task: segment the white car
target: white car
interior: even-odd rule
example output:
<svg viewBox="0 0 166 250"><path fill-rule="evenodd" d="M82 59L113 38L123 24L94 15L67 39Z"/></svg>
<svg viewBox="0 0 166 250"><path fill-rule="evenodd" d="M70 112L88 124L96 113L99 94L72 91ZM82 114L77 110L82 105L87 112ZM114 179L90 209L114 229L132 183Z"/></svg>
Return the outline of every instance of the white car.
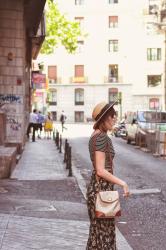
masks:
<svg viewBox="0 0 166 250"><path fill-rule="evenodd" d="M132 142L131 141L135 142L137 144L140 139L143 144L146 144L146 135L148 132L155 133L156 129L160 126L164 124L166 124L166 112L154 111L156 110L152 111L141 111L131 112L127 112L126 122L127 138L127 142L128 144Z"/></svg>

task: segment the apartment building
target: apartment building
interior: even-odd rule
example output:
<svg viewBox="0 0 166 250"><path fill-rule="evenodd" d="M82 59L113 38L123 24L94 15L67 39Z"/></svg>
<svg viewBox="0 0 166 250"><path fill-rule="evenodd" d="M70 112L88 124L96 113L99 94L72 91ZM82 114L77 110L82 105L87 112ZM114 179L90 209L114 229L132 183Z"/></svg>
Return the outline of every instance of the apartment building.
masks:
<svg viewBox="0 0 166 250"><path fill-rule="evenodd" d="M158 11L160 10L162 1L158 0L82 0L60 0L55 2L57 2L61 12L66 14L69 19L79 22L83 35L78 40L78 49L74 55L69 55L62 46L56 49L54 54L47 56L41 56L40 60L45 62L45 70L49 80L49 92L48 97L49 109L52 113L55 120L59 118L61 111L64 110L67 115L69 122L83 122L91 120L91 113L95 104L101 101L112 102L118 98L120 98L122 102L115 106L121 119L127 111L145 109L164 109L165 81L165 54L164 31L159 29L158 25L159 19Z"/></svg>

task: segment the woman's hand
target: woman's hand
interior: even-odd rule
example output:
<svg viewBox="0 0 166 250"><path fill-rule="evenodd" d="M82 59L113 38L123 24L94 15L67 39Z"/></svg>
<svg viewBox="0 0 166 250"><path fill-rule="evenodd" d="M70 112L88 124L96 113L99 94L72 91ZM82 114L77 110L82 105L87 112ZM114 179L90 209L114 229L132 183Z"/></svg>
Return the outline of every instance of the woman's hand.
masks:
<svg viewBox="0 0 166 250"><path fill-rule="evenodd" d="M124 183L123 188L124 193L123 196L125 197L129 197L130 195L129 188L127 184L128 183Z"/></svg>

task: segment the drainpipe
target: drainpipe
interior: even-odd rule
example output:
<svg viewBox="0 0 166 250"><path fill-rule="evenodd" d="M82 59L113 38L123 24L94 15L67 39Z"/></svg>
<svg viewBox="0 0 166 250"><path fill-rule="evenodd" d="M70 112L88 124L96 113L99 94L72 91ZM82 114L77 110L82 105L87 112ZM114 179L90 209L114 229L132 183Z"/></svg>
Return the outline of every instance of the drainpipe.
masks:
<svg viewBox="0 0 166 250"><path fill-rule="evenodd" d="M165 36L164 46L165 44L164 48L165 52L164 65L164 109L166 112L166 26L164 30L164 36L165 34L164 38Z"/></svg>

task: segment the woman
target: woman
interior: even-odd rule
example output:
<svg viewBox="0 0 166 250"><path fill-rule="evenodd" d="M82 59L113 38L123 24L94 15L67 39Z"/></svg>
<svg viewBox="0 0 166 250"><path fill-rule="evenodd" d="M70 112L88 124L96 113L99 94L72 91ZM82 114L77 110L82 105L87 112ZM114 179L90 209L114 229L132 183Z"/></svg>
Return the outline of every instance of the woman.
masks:
<svg viewBox="0 0 166 250"><path fill-rule="evenodd" d="M89 148L90 156L94 169L92 174L90 183L87 190L87 203L89 216L90 220L89 237L86 250L116 250L115 227L115 222L114 218L110 219L95 219L95 209L96 193L100 190L100 191L113 190L114 183L122 187L124 192L125 197L129 196L129 189L127 184L122 180L113 175L113 166L112 161L115 154L111 139L107 136L107 131L110 131L113 127L116 121L116 112L113 106L114 106L116 102L110 105L105 102L101 102L95 107L93 111L92 116L95 121L94 127L94 131L90 138L89 143Z"/></svg>
<svg viewBox="0 0 166 250"><path fill-rule="evenodd" d="M48 112L48 114L45 120L44 128L45 134L46 137L47 135L47 139L51 139L51 135L53 128L53 123L52 118L50 112Z"/></svg>

